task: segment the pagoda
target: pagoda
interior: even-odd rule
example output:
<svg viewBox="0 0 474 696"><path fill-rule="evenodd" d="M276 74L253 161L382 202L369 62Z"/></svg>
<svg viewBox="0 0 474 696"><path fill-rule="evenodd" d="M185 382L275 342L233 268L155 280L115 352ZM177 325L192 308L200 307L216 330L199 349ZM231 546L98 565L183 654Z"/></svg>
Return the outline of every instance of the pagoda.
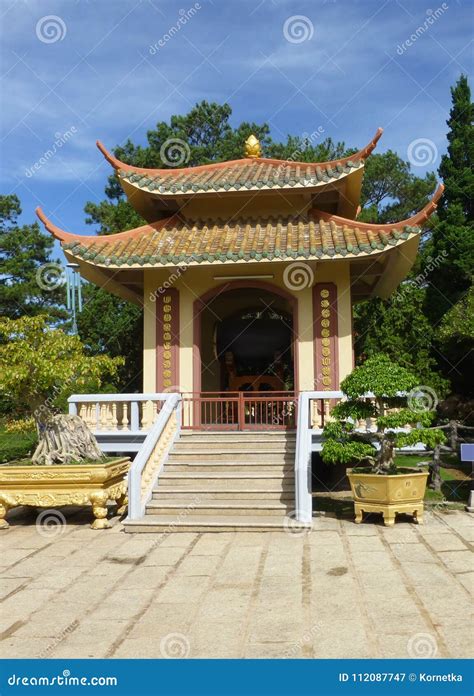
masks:
<svg viewBox="0 0 474 696"><path fill-rule="evenodd" d="M223 394L236 391L335 391L353 366L352 306L372 296L388 297L406 276L416 259L421 225L431 216L443 191L440 185L430 203L414 216L394 224L372 224L357 221L364 166L383 132L380 128L368 145L353 155L333 161L310 163L262 158L259 141L252 135L245 143L245 158L180 169L149 169L132 166L115 158L100 142L96 144L113 169L131 205L147 221L142 227L106 236L75 234L58 229L39 208L36 212L48 231L60 242L68 262L77 263L84 279L144 308L144 393L171 391Z"/></svg>

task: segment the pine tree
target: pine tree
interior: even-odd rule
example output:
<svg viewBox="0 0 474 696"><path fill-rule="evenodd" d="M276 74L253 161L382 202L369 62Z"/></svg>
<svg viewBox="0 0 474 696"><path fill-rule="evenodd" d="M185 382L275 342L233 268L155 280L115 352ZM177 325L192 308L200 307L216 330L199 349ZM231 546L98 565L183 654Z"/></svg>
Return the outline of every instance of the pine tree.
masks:
<svg viewBox="0 0 474 696"><path fill-rule="evenodd" d="M474 271L474 145L474 130L473 125L474 109L467 77L462 75L451 91L453 105L450 111L447 154L443 155L439 169L439 173L445 183L445 191L438 213L438 222L433 231L431 248L433 258L443 259L432 279L427 299L427 312L433 324L437 326L445 313L463 297L471 285Z"/></svg>
<svg viewBox="0 0 474 696"><path fill-rule="evenodd" d="M52 318L64 318L65 314L61 306L65 295L60 266L55 264L51 256L54 242L50 235L44 234L37 223L26 225L18 225L18 218L22 213L20 201L16 195L0 195L0 265L2 270L0 277L0 315L11 318L18 318L24 315L48 314Z"/></svg>

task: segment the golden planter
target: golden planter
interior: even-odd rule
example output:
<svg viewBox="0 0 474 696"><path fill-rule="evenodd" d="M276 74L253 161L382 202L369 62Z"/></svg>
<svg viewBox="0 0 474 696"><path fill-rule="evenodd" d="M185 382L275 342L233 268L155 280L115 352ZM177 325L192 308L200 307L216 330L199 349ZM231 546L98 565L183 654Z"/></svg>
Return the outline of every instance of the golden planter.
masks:
<svg viewBox="0 0 474 696"><path fill-rule="evenodd" d="M354 499L355 513L355 523L361 523L363 513L377 512L383 514L384 524L390 526L395 523L395 514L402 513L413 515L414 521L421 524L423 520L423 501L425 493L428 472L424 472L409 470L404 474L384 475L369 473L357 473L348 469L347 473L350 483Z"/></svg>
<svg viewBox="0 0 474 696"><path fill-rule="evenodd" d="M69 505L91 505L94 518L91 529L104 529L110 527L107 517L107 500L117 501L119 515L125 510L127 489L126 475L130 465L130 459L126 457L110 461L106 463L50 466L21 465L15 466L6 465L0 466L0 528L9 528L5 516L10 509L21 506L28 506L44 508L51 508Z"/></svg>

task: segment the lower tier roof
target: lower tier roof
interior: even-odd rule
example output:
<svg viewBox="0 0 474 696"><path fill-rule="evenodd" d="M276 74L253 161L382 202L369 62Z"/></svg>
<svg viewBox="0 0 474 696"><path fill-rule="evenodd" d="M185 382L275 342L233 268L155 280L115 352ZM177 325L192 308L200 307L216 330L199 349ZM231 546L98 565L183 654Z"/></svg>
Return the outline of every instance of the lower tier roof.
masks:
<svg viewBox="0 0 474 696"><path fill-rule="evenodd" d="M281 261L297 259L327 259L370 255L400 244L419 232L419 226L435 209L443 188L439 187L432 201L418 214L404 221L391 224L374 224L358 222L315 210L297 216L268 218L217 220L189 220L177 214L169 218L128 231L106 236L86 236L68 233L58 228L38 209L37 214L51 233L60 240L63 248L70 256L86 261L95 266L119 268L124 266L135 268L147 266L154 267L201 264L206 265L228 263L253 263L261 261Z"/></svg>

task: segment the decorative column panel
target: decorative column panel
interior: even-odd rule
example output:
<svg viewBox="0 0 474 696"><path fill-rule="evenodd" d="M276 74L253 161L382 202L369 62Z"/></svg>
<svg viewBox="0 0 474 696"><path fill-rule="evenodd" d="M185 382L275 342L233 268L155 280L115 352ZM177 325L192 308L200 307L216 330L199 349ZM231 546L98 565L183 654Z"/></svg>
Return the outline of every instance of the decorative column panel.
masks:
<svg viewBox="0 0 474 696"><path fill-rule="evenodd" d="M338 324L337 301L337 286L333 283L316 283L313 287L313 323L314 359L315 389L319 391L330 391L339 389L338 366Z"/></svg>
<svg viewBox="0 0 474 696"><path fill-rule="evenodd" d="M177 289L171 288L158 295L156 302L156 347L157 364L156 375L156 388L158 392L178 390L179 384L179 294Z"/></svg>

